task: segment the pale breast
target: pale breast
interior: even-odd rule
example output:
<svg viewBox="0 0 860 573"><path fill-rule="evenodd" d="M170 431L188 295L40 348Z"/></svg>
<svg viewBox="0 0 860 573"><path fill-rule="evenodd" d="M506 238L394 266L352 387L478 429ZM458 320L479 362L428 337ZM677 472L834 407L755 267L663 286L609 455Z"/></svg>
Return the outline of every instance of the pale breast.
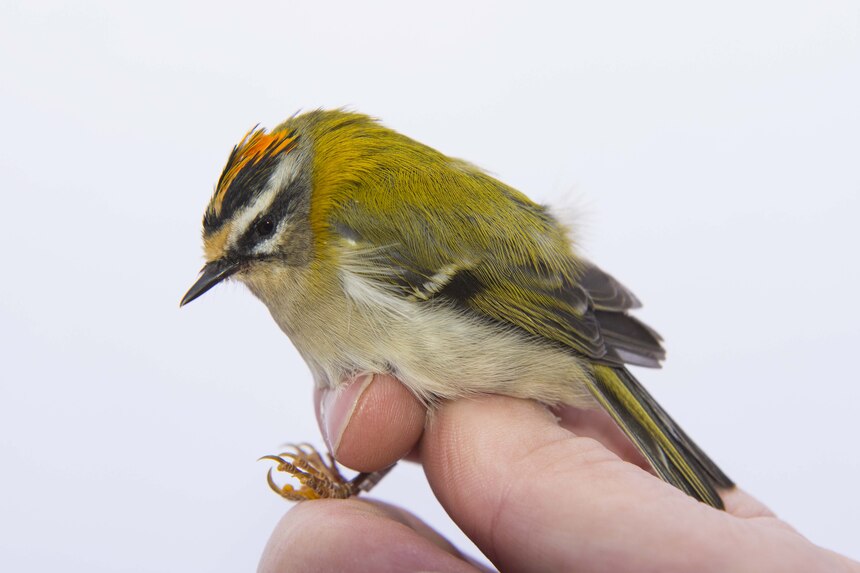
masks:
<svg viewBox="0 0 860 573"><path fill-rule="evenodd" d="M466 314L443 302L406 300L364 277L342 270L325 293L307 282L304 270L292 268L251 279L242 277L254 293L267 305L276 321L304 357L319 383L335 385L348 377L361 372L393 373L423 401L431 402L440 398L454 398L477 393L493 393L536 399L544 402L589 406L594 403L584 384L591 371L590 366L568 351L552 343L538 341L519 332Z"/></svg>

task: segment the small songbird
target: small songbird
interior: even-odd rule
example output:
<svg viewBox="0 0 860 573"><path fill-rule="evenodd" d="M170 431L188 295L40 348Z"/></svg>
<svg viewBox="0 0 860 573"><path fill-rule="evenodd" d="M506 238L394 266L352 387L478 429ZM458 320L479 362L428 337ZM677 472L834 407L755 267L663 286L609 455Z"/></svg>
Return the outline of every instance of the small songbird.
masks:
<svg viewBox="0 0 860 573"><path fill-rule="evenodd" d="M254 128L233 148L202 221L206 265L180 304L187 304L230 276L243 282L265 305L309 365L318 386L331 387L362 373L391 373L426 404L487 392L535 400L545 404L605 409L665 480L712 507L724 507L716 488L730 488L734 484L680 428L626 369L626 364L658 368L665 355L658 333L627 313L641 303L615 279L575 253L566 228L547 209L469 163L445 155L388 128L366 115L339 110L319 110L290 118L270 132ZM350 495L357 492L313 452L298 447L292 454L273 457L283 469L299 477L303 489L281 491L291 499Z"/></svg>

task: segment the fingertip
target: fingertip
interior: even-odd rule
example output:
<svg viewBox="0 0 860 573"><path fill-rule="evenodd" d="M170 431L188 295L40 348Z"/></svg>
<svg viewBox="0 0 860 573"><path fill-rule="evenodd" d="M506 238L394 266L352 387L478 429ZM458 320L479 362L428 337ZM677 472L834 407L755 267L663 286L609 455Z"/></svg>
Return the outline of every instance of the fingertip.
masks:
<svg viewBox="0 0 860 573"><path fill-rule="evenodd" d="M477 570L454 546L409 512L380 502L355 499L341 500L318 500L298 503L286 513L275 528L265 548L258 567L260 573L286 573L294 571L447 571L469 573Z"/></svg>
<svg viewBox="0 0 860 573"><path fill-rule="evenodd" d="M323 433L330 449L340 463L355 470L368 472L382 469L393 464L414 449L423 431L426 411L424 405L404 386L394 376L378 374L348 382L343 390L321 390L317 395L318 415Z"/></svg>

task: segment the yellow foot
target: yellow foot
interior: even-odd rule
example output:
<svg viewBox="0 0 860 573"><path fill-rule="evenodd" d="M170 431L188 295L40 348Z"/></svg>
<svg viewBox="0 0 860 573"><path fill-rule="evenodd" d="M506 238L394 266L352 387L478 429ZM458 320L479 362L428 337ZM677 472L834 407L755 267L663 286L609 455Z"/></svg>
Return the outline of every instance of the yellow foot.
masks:
<svg viewBox="0 0 860 573"><path fill-rule="evenodd" d="M327 453L327 463L315 448L309 444L287 445L288 450L278 455L267 455L260 458L277 462L277 466L268 470L267 483L273 491L282 497L291 501L302 501L321 498L344 499L357 495L361 492L368 492L395 466L392 465L382 470L368 473L360 473L350 480L346 480L339 471L332 455ZM274 481L273 470L286 473L299 482L300 486L296 488L289 483L279 487Z"/></svg>
<svg viewBox="0 0 860 573"><path fill-rule="evenodd" d="M271 489L285 499L292 501L300 501L324 498L344 499L357 494L361 488L361 482L356 482L357 478L349 482L341 475L331 454L327 454L328 462L324 461L322 457L314 447L308 444L287 445L288 450L277 455L267 455L260 458L277 462L277 466L269 469L267 476L267 481ZM299 482L300 486L296 488L290 484L279 486L274 481L273 470L286 473Z"/></svg>

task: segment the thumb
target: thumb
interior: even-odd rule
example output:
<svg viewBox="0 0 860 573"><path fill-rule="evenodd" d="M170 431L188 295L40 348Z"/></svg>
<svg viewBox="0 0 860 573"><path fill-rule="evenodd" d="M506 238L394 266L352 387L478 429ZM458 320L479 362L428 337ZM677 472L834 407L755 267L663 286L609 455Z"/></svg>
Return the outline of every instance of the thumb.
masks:
<svg viewBox="0 0 860 573"><path fill-rule="evenodd" d="M318 389L315 395L316 411L322 433L329 450L341 464L359 471L371 472L390 466L414 449L423 431L426 411L423 405L398 381L390 375L366 374L346 381L335 389Z"/></svg>

